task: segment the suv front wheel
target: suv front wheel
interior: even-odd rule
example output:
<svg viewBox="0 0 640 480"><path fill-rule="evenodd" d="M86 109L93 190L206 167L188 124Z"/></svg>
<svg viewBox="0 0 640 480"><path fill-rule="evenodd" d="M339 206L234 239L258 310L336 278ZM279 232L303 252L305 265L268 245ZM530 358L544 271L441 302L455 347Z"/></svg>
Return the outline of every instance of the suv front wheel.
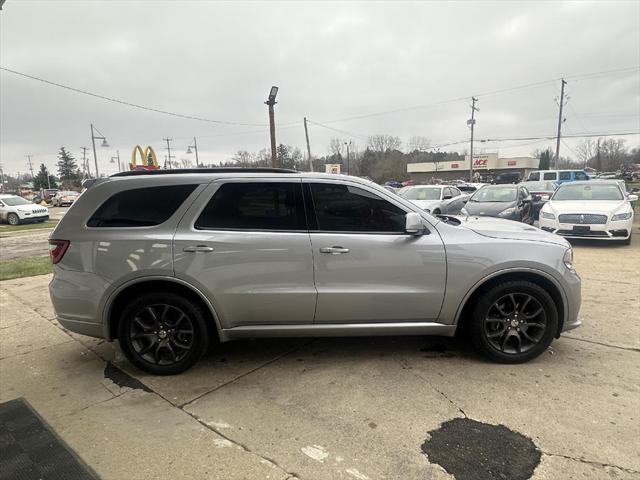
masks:
<svg viewBox="0 0 640 480"><path fill-rule="evenodd" d="M477 304L472 318L471 329L472 340L477 348L493 360L502 363L523 363L536 357L547 349L554 337L558 327L558 314L556 306L550 295L539 285L525 281L512 281L495 285L482 296Z"/></svg>
<svg viewBox="0 0 640 480"><path fill-rule="evenodd" d="M184 297L168 292L155 292L141 295L133 300L123 311L119 320L118 337L122 351L130 362L141 369L156 375L171 375L183 372L196 363L207 350L209 343L209 337L205 317L200 308Z"/></svg>

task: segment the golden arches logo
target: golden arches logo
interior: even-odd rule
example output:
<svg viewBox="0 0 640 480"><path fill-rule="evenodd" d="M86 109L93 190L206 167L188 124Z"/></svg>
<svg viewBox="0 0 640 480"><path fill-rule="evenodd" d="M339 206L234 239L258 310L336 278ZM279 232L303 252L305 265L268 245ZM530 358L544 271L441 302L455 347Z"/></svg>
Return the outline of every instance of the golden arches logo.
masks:
<svg viewBox="0 0 640 480"><path fill-rule="evenodd" d="M130 170L152 170L159 169L159 166L155 152L151 146L147 146L144 152L140 145L136 145L133 150L131 157ZM137 163L137 158L139 152L141 162L140 166Z"/></svg>

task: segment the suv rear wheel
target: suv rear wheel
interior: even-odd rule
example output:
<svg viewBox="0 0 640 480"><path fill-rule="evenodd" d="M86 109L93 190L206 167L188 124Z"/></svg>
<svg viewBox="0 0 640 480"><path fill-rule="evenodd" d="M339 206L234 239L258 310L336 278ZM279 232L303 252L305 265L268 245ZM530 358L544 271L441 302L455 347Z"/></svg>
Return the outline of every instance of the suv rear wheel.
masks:
<svg viewBox="0 0 640 480"><path fill-rule="evenodd" d="M196 363L207 350L209 343L209 336L204 314L199 307L183 297L169 292L157 292L142 295L134 299L123 311L119 320L118 333L119 343L124 354L131 363L148 372L158 375L170 375L183 372Z"/></svg>
<svg viewBox="0 0 640 480"><path fill-rule="evenodd" d="M471 324L471 336L475 346L491 359L501 363L523 363L536 357L546 350L553 339L558 327L558 315L555 303L549 294L537 284L525 281L510 281L495 286L486 292L476 305Z"/></svg>

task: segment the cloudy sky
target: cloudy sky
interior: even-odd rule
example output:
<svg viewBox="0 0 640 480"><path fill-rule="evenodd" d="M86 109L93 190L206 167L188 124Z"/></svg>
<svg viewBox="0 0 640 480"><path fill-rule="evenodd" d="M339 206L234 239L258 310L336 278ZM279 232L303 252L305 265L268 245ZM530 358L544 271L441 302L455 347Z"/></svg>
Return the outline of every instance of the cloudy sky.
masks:
<svg viewBox="0 0 640 480"><path fill-rule="evenodd" d="M568 78L565 134L640 132L640 1L566 2L390 2L318 2L114 1L47 1L7 0L0 15L0 66L93 93L157 109L210 120L198 121L147 111L69 91L0 70L0 158L6 172L27 171L26 154L33 155L34 164L54 165L57 150L62 144L78 157L82 146L91 147L90 121L107 137L111 147L98 150L100 171L113 172L117 167L109 161L118 149L124 162L135 144L153 145L162 161L165 137L172 138L177 160L194 157L184 153L193 135L198 139L201 161L214 163L231 157L239 149L256 151L269 146L265 99L271 84L280 86L276 108L277 141L304 148L303 116L309 117L312 154L325 155L332 136L351 141L362 151L370 134L385 133L399 136L407 149L411 136L425 136L435 146L467 139L470 96L479 96L476 135L478 139L555 135L560 77ZM501 156L525 155L554 141L507 141L479 144L484 151L499 151ZM572 156L578 140L566 139L560 154ZM640 135L625 137L629 146L640 146ZM467 143L441 148L464 151Z"/></svg>

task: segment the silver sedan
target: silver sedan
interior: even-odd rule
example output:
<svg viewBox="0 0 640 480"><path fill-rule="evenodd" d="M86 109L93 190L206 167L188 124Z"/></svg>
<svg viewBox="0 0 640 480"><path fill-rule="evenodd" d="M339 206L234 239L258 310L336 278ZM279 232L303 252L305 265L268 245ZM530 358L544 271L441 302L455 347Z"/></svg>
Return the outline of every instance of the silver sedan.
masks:
<svg viewBox="0 0 640 480"><path fill-rule="evenodd" d="M397 192L399 196L409 201L424 210L435 215L442 214L459 214L461 210L469 199L470 195L462 193L459 189L454 186L446 185L418 185L406 187Z"/></svg>

